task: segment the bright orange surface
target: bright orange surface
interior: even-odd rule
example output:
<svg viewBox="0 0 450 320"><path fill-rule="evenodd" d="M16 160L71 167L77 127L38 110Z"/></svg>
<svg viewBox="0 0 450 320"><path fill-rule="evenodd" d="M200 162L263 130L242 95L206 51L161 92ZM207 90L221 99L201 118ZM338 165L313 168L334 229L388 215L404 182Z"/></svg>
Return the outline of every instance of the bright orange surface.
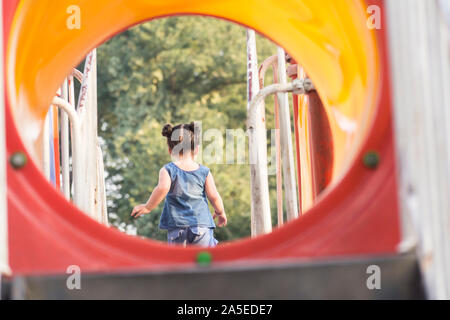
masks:
<svg viewBox="0 0 450 320"><path fill-rule="evenodd" d="M282 46L302 65L317 87L329 114L334 141L334 175L335 179L348 166L368 130L376 99L378 79L378 60L374 34L366 26L365 8L362 0L260 0L256 1L232 0L95 0L75 0L81 11L81 29L72 31L67 28L66 21L70 16L65 9L74 4L74 0L42 0L36 1L22 0L19 5L12 26L7 53L7 87L14 116L23 139L33 155L38 158L39 133L50 102L62 80L75 65L81 61L87 52L115 34L133 25L153 18L176 14L198 14L219 17L248 26L262 33ZM299 130L307 130L305 125Z"/></svg>

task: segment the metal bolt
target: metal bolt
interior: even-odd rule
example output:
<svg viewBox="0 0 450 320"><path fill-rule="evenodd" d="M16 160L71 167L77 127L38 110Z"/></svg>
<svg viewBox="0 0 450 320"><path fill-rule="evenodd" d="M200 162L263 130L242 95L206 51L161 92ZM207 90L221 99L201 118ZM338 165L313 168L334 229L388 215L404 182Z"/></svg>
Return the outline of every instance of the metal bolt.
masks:
<svg viewBox="0 0 450 320"><path fill-rule="evenodd" d="M374 151L369 151L365 153L363 157L363 165L370 169L374 169L378 167L380 161L380 157L378 153Z"/></svg>
<svg viewBox="0 0 450 320"><path fill-rule="evenodd" d="M198 265L203 266L208 266L210 265L212 260L212 256L210 252L204 251L202 251L198 253L196 258L197 262Z"/></svg>
<svg viewBox="0 0 450 320"><path fill-rule="evenodd" d="M294 79L292 82L293 88L292 93L295 94L304 94L305 92L304 84L304 80L302 79Z"/></svg>
<svg viewBox="0 0 450 320"><path fill-rule="evenodd" d="M19 169L25 166L27 162L27 157L25 153L18 151L20 152L16 152L11 155L9 161L12 167L16 169Z"/></svg>
<svg viewBox="0 0 450 320"><path fill-rule="evenodd" d="M309 78L305 78L303 82L303 86L305 91L308 92L314 90L315 90L314 84L313 83L311 79Z"/></svg>

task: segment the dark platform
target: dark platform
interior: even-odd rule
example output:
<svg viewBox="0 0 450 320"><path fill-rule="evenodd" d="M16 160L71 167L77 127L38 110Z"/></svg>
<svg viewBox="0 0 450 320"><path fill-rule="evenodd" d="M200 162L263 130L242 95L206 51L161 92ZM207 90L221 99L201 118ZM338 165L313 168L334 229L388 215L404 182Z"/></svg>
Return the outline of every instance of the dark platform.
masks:
<svg viewBox="0 0 450 320"><path fill-rule="evenodd" d="M17 277L12 279L9 290L4 289L4 298L28 299L199 299L203 300L214 299L224 300L233 299L424 299L425 296L415 253L411 252L401 255L306 262L291 262L277 265L241 266L235 265L227 267L220 266L202 267L183 271L138 273L104 274L81 274L81 290L70 290L65 286L68 275ZM381 271L381 289L368 290L366 283L369 275L366 268L371 265L378 265ZM4 288L9 288L7 284L3 283Z"/></svg>

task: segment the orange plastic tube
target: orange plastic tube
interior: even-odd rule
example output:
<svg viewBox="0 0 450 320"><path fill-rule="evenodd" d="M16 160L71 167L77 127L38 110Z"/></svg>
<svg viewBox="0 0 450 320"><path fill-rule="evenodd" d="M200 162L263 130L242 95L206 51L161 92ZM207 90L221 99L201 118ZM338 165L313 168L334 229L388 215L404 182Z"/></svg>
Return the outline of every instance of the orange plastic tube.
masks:
<svg viewBox="0 0 450 320"><path fill-rule="evenodd" d="M377 92L378 61L374 32L366 28L365 6L363 0L286 0L281 2L276 0L253 1L231 0L196 0L192 1L176 0L153 1L145 0L80 0L76 2L80 15L80 29L70 29L67 24L74 14L67 10L75 3L71 0L48 0L32 1L24 0L19 3L10 33L7 52L7 90L17 125L25 143L33 155L38 159L37 144L45 113L56 90L75 65L92 49L115 34L135 24L154 18L178 14L198 14L222 18L253 28L281 45L303 66L317 88L329 118L334 142L334 178L348 166L370 126Z"/></svg>

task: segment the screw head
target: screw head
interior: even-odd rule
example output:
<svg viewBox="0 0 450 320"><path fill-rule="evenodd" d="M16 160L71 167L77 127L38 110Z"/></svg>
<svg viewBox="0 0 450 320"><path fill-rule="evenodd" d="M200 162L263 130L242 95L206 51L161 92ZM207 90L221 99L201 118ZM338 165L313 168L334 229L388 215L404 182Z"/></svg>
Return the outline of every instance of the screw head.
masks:
<svg viewBox="0 0 450 320"><path fill-rule="evenodd" d="M198 253L196 259L198 265L203 266L208 266L211 264L212 260L212 256L210 252L204 251L202 251Z"/></svg>
<svg viewBox="0 0 450 320"><path fill-rule="evenodd" d="M363 157L363 162L364 166L370 169L374 169L378 167L380 161L380 157L378 152L374 151L369 151L365 153Z"/></svg>
<svg viewBox="0 0 450 320"><path fill-rule="evenodd" d="M25 153L18 151L20 152L16 152L11 155L9 161L11 165L14 169L19 169L25 166L27 162L27 157Z"/></svg>

